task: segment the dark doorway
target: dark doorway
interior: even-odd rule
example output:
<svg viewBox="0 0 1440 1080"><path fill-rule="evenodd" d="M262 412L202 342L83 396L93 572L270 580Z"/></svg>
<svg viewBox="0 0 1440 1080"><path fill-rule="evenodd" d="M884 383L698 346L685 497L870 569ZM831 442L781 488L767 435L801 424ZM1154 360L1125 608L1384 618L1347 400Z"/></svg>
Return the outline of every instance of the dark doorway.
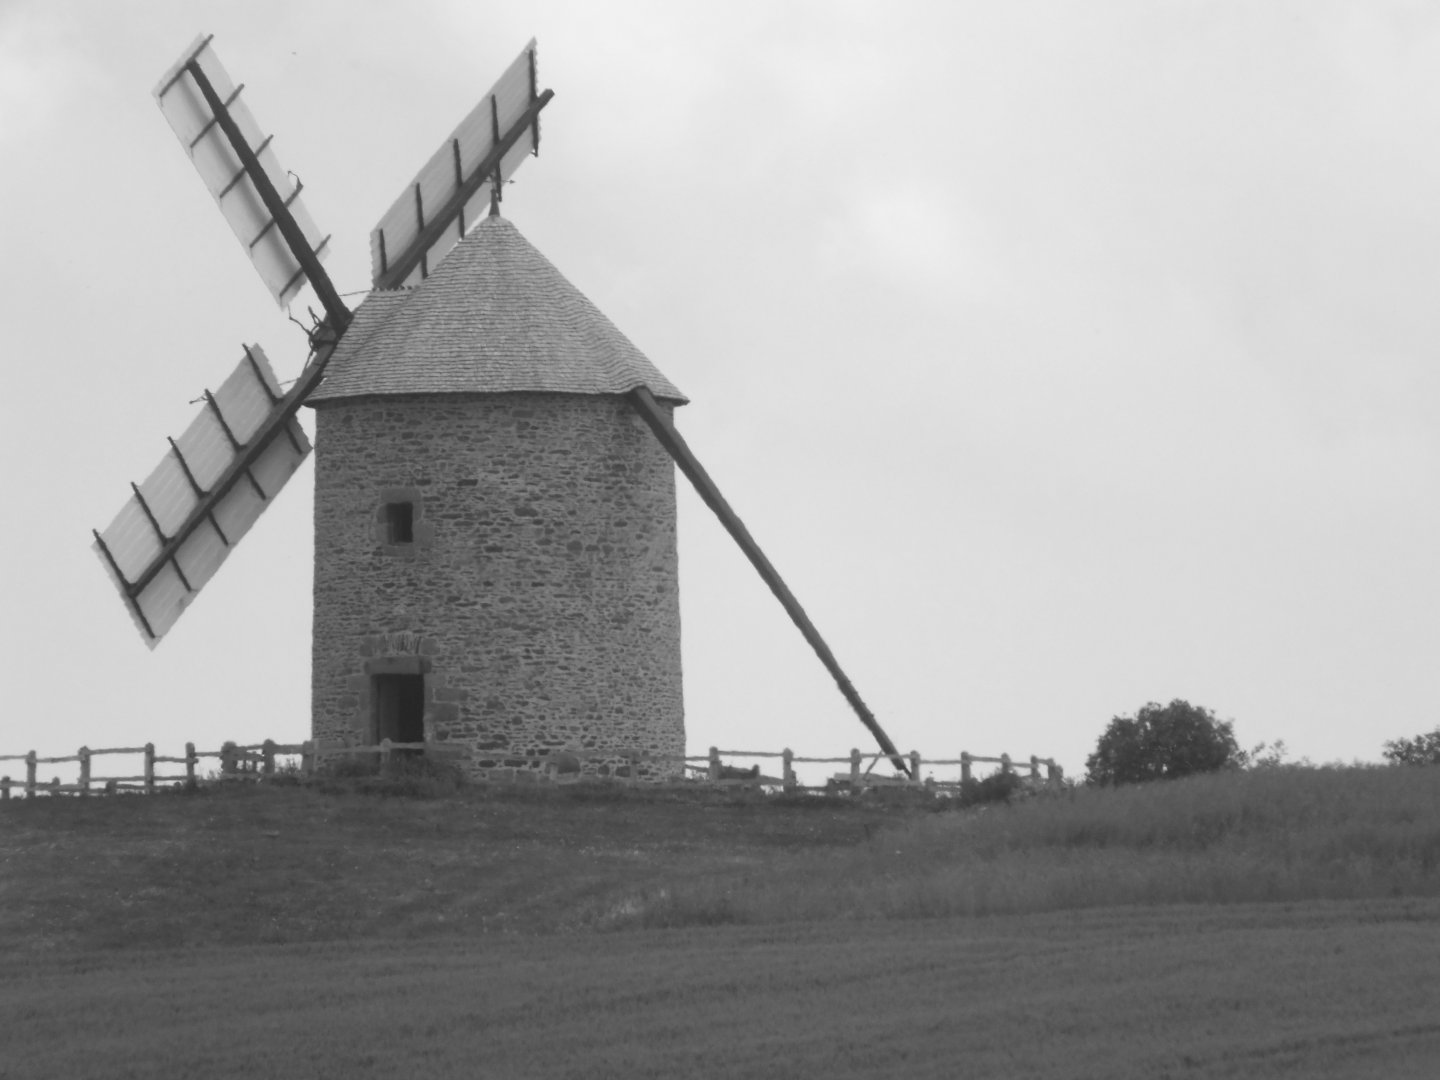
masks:
<svg viewBox="0 0 1440 1080"><path fill-rule="evenodd" d="M424 741L424 676L420 674L385 674L372 676L372 692L375 739L377 743L387 738L396 743L418 743Z"/></svg>

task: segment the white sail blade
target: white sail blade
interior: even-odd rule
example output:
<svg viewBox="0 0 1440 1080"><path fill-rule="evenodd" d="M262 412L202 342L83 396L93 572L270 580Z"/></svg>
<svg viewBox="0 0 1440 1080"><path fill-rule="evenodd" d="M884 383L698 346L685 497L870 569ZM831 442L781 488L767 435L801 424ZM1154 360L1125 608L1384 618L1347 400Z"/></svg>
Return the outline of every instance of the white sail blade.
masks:
<svg viewBox="0 0 1440 1080"><path fill-rule="evenodd" d="M495 161L490 161L499 145L523 121L538 98L536 75L536 43L533 38L491 89L443 143L382 218L371 234L372 278L377 287L394 288L415 284L433 271L443 257L487 211L490 196L484 180L508 180L526 157L538 151L538 119L531 118L516 135L513 144ZM426 245L424 230L443 218L444 233ZM390 280L396 268L412 264L398 280ZM467 187L479 189L464 197Z"/></svg>
<svg viewBox="0 0 1440 1080"><path fill-rule="evenodd" d="M95 548L151 649L159 642L311 451L310 443L293 415L266 434L267 423L281 408L281 389L260 347L249 346L246 355L170 449L105 530L96 533ZM255 457L226 487L221 487L242 453L254 449Z"/></svg>
<svg viewBox="0 0 1440 1080"><path fill-rule="evenodd" d="M285 307L305 284L305 274L275 223L188 68L192 61L199 67L237 125L246 144L255 153L264 172L295 219L310 249L323 259L328 245L299 198L301 186L280 164L270 144L240 96L244 86L236 86L210 47L211 38L202 35L165 75L153 91L158 104L276 302Z"/></svg>

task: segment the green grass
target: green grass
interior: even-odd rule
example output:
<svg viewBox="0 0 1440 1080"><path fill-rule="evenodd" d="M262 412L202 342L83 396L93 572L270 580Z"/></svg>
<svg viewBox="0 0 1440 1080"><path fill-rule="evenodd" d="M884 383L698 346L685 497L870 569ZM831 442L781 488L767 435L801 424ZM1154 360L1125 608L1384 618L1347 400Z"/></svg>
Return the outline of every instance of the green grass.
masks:
<svg viewBox="0 0 1440 1080"><path fill-rule="evenodd" d="M194 795L24 801L0 806L0 942L27 949L302 942L378 936L414 937L726 924L1018 914L1128 904L1288 901L1440 895L1440 768L1279 768L1112 789L1079 789L981 809L936 811L934 802L807 798L596 787L462 790L442 798L384 798L384 785L352 786L206 789Z"/></svg>
<svg viewBox="0 0 1440 1080"><path fill-rule="evenodd" d="M1086 789L973 811L871 799L778 799L742 794L600 788L468 789L439 798L386 798L386 785L213 789L195 794L0 803L0 1077L336 1076L541 1077L955 1076L1149 1078L1434 1076L1440 1039L1440 769L1279 769L1106 791Z"/></svg>
<svg viewBox="0 0 1440 1080"><path fill-rule="evenodd" d="M1207 775L1179 781L1108 789L1081 788L978 811L919 816L853 849L837 853L804 853L762 873L679 883L638 901L630 918L641 925L668 926L722 922L767 922L1014 914L1130 904L1207 903L1440 896L1440 768L1281 768Z"/></svg>
<svg viewBox="0 0 1440 1080"><path fill-rule="evenodd" d="M848 849L908 813L902 808L837 801L773 802L756 797L609 788L468 789L444 798L385 798L383 785L357 781L369 794L341 784L322 790L289 785L209 789L193 794L14 801L0 805L0 952L152 947L569 932L610 926L639 895L672 885L756 870L803 851Z"/></svg>

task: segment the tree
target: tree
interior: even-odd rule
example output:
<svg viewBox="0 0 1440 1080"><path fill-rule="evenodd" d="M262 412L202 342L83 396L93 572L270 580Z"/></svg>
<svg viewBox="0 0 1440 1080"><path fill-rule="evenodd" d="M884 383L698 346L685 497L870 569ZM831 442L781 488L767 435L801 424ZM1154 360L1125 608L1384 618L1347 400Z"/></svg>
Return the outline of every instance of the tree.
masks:
<svg viewBox="0 0 1440 1080"><path fill-rule="evenodd" d="M1212 711L1177 698L1165 707L1151 701L1139 710L1134 717L1114 717L1086 762L1088 783L1098 785L1113 785L1174 778L1236 766L1243 759L1230 722L1217 721Z"/></svg>
<svg viewBox="0 0 1440 1080"><path fill-rule="evenodd" d="M1434 731L1418 735L1408 739L1401 738L1384 742L1383 756L1393 765L1417 765L1440 764L1440 725Z"/></svg>

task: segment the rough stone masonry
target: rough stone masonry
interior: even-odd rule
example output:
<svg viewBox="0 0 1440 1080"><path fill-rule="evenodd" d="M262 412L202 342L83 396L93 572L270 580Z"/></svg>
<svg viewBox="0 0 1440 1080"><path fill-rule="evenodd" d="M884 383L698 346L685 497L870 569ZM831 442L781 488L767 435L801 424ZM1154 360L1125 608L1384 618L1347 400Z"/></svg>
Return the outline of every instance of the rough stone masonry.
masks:
<svg viewBox="0 0 1440 1080"><path fill-rule="evenodd" d="M684 745L673 464L622 397L543 393L343 399L317 406L313 671L313 725L316 738L373 741L373 675L402 668L424 672L424 737L469 746L471 770L483 776L530 766L518 759L571 748L614 753L617 765L627 750L680 756ZM413 505L412 540L389 542L385 506L406 500Z"/></svg>

